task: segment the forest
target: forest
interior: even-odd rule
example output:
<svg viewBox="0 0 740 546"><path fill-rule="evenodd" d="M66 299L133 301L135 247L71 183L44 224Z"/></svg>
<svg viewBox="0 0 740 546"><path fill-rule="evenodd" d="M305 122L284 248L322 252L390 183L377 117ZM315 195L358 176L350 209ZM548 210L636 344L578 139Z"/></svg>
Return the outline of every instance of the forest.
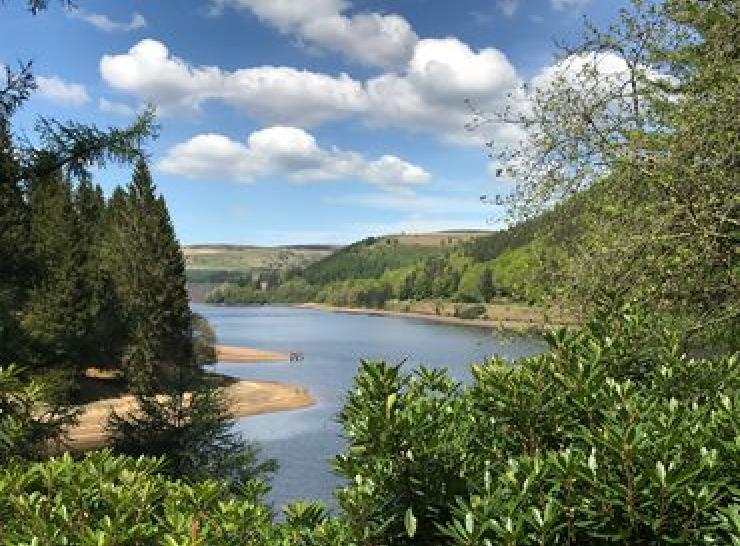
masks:
<svg viewBox="0 0 740 546"><path fill-rule="evenodd" d="M579 327L546 332L547 352L511 363L495 358L472 366L472 381L461 385L442 370L406 370L399 364L364 360L338 417L346 447L330 464L344 482L336 491L336 511L308 499L287 505L279 518L264 500L275 465L234 431L223 391L205 366L215 360L213 332L189 307L184 258L164 199L156 191L145 147L158 130L152 111L144 111L129 128L106 128L41 117L33 141L14 131L13 119L37 86L30 63L7 68L0 89L0 543L11 545L467 546L740 544L740 388L738 299L738 89L740 82L740 21L735 0L634 0L607 29L586 23L579 43L563 46L562 60L579 60L542 88L527 89L528 107L488 113L471 104L472 124L517 123L527 138L515 148L488 147L517 187L502 197L513 226L497 234L443 250L400 250L386 241L365 240L278 281L277 301L317 299L343 305L381 306L387 299L460 298L479 303L501 295L566 306L581 317ZM86 367L92 364L115 375L137 399L141 412L109 417L110 447L81 454L65 450L66 434L75 421ZM127 164L130 183L107 198L93 181L95 169ZM625 68L617 74L601 72L591 58L606 53L620 56ZM46 17L47 2L28 0L31 17ZM247 302L255 286L227 286Z"/></svg>

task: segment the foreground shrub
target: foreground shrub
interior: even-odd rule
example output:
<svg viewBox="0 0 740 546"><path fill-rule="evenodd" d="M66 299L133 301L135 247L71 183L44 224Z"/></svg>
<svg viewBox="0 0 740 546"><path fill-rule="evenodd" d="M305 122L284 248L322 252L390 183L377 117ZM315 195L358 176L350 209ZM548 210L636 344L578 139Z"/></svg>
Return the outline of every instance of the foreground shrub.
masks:
<svg viewBox="0 0 740 546"><path fill-rule="evenodd" d="M304 505L288 507L286 523L273 525L271 513L262 500L267 486L258 480L245 483L239 493L232 492L226 482L208 480L195 483L174 480L161 473L162 459L115 456L108 450L90 454L79 463L67 456L24 467L13 465L0 470L0 537L2 543L20 546L63 544L86 546L184 546L207 545L232 546L275 546L301 544L320 544L338 546L351 543L344 539L342 528L319 508L311 510Z"/></svg>
<svg viewBox="0 0 740 546"><path fill-rule="evenodd" d="M349 447L334 466L351 482L339 492L339 501L356 538L371 544L410 545L476 545L739 544L740 538L740 375L736 355L713 361L690 359L681 352L678 335L655 318L642 314L625 305L612 303L603 307L583 329L548 334L549 352L511 364L496 359L474 368L474 383L466 389L454 384L443 372L422 370L410 375L383 363L364 363L341 417Z"/></svg>

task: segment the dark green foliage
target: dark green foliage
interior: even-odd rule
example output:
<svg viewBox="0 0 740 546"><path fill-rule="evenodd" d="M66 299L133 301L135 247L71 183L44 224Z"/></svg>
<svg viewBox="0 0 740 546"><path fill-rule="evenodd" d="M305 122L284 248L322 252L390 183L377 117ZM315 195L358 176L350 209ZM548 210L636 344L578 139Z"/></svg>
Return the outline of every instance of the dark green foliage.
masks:
<svg viewBox="0 0 740 546"><path fill-rule="evenodd" d="M221 303L233 305L276 303L299 303L313 301L317 298L318 288L309 284L302 278L293 278L266 290L262 290L252 282L244 280L237 283L227 283L212 290L208 295L206 301L210 303Z"/></svg>
<svg viewBox="0 0 740 546"><path fill-rule="evenodd" d="M259 449L247 443L238 434L232 431L234 423L228 409L228 399L223 391L201 377L189 377L183 372L182 377L172 380L160 394L139 394L137 398L139 410L136 414L121 416L114 412L109 419L108 428L115 450L123 454L164 457L163 470L174 477L186 478L193 481L215 478L223 479L237 486L261 474L274 471L276 467L274 461L258 462Z"/></svg>
<svg viewBox="0 0 740 546"><path fill-rule="evenodd" d="M485 269L482 273L479 282L479 291L484 302L488 302L495 296L497 291L496 289L493 272L489 269Z"/></svg>
<svg viewBox="0 0 740 546"><path fill-rule="evenodd" d="M477 304L473 305L456 305L454 313L454 316L458 318L469 319L475 319L480 318L484 315L486 311L486 307L481 304Z"/></svg>
<svg viewBox="0 0 740 546"><path fill-rule="evenodd" d="M59 400L60 396L54 384L36 379L29 379L29 376L16 366L0 366L0 468L13 458L38 459L47 453L49 447L63 439L63 435L66 429L75 422L77 410Z"/></svg>
<svg viewBox="0 0 740 546"><path fill-rule="evenodd" d="M73 191L68 181L57 175L33 180L30 190L29 205L31 218L30 241L32 254L36 269L23 311L22 324L30 343L26 357L28 362L38 368L54 366L78 367L84 364L84 345L88 329L92 322L90 315L92 296L87 276L87 241L83 236L73 201Z"/></svg>
<svg viewBox="0 0 740 546"><path fill-rule="evenodd" d="M30 213L23 197L23 188L16 180L17 166L14 159L14 146L7 121L0 116L0 361L9 362L15 361L20 357L24 343L22 330L19 323L18 314L33 271L33 263L30 257Z"/></svg>
<svg viewBox="0 0 740 546"><path fill-rule="evenodd" d="M327 257L307 267L303 275L310 284L319 285L342 280L379 278L386 270L399 268L412 264L423 257L442 254L445 250L438 248L391 245L385 244L374 238L368 238L342 249Z"/></svg>
<svg viewBox="0 0 740 546"><path fill-rule="evenodd" d="M207 319L201 315L193 312L192 319L192 337L193 349L195 361L198 366L213 364L217 362L217 354L215 346L217 339L214 331Z"/></svg>
<svg viewBox="0 0 740 546"><path fill-rule="evenodd" d="M317 295L317 300L323 302L336 306L357 307L382 308L385 302L392 297L392 291L391 287L388 283L381 280L369 279L357 279L359 280L343 281L332 283L324 287Z"/></svg>
<svg viewBox="0 0 740 546"><path fill-rule="evenodd" d="M122 361L124 373L134 388L156 391L158 382L176 373L178 367L194 366L191 315L187 298L184 260L164 200L156 196L154 186L145 161L139 161L125 196L119 194L112 203L108 257L111 262L109 270L112 274L127 330L127 338Z"/></svg>
<svg viewBox="0 0 740 546"><path fill-rule="evenodd" d="M538 216L523 221L487 236L474 238L464 244L463 252L478 262L488 261L496 258L506 251L521 247L542 236L544 229L556 219L553 213L546 212Z"/></svg>

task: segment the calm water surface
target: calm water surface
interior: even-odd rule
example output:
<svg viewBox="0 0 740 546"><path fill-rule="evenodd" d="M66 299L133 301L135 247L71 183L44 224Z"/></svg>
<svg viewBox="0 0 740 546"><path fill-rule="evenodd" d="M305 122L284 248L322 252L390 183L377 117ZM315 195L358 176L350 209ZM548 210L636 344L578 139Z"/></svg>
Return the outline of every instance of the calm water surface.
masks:
<svg viewBox="0 0 740 546"><path fill-rule="evenodd" d="M263 446L265 455L278 459L281 468L274 478L270 501L277 507L299 498L321 499L333 506L332 491L341 481L330 472L329 460L343 449L343 444L335 417L341 406L344 395L350 388L361 359L383 359L389 362L405 360L407 369L422 364L432 367L446 367L454 378L464 382L470 379L470 365L494 353L509 360L543 351L543 344L539 339L526 336L507 336L481 328L434 323L417 319L355 315L280 306L223 307L193 304L193 309L207 317L215 329L219 344L256 347L284 352L301 351L306 358L300 363L230 364L224 361L216 366L217 371L242 378L285 381L306 387L317 401L316 405L308 409L241 418L237 425L240 431Z"/></svg>

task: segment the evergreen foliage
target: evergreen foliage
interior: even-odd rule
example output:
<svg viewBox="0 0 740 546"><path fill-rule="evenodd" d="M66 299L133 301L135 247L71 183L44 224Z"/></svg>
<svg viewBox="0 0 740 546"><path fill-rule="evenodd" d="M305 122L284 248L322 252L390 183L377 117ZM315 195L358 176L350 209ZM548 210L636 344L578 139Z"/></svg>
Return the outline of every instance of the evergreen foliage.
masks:
<svg viewBox="0 0 740 546"><path fill-rule="evenodd" d="M33 378L14 365L0 367L0 467L15 459L38 459L45 455L53 444L63 442L65 431L76 421L77 409L66 404L58 399L58 395L54 392L53 385Z"/></svg>
<svg viewBox="0 0 740 546"><path fill-rule="evenodd" d="M162 469L175 478L185 478L192 481L219 478L229 482L236 487L259 475L274 471L277 467L273 460L258 462L259 449L255 446L247 444L238 433L233 432L234 421L228 409L228 400L223 391L199 376L189 375L187 371L180 371L178 378L169 378L169 384L161 387L161 393L141 393L137 395L138 411L128 415L111 414L107 427L116 451L123 454L159 457L164 461Z"/></svg>
<svg viewBox="0 0 740 546"><path fill-rule="evenodd" d="M112 211L109 255L111 272L127 330L127 339L122 358L123 370L132 387L156 392L159 382L166 382L169 375L173 375L178 367L195 366L192 344L192 324L186 288L184 259L163 199L158 197L146 163L140 159L135 168L132 180L124 196L120 194L112 202Z"/></svg>

